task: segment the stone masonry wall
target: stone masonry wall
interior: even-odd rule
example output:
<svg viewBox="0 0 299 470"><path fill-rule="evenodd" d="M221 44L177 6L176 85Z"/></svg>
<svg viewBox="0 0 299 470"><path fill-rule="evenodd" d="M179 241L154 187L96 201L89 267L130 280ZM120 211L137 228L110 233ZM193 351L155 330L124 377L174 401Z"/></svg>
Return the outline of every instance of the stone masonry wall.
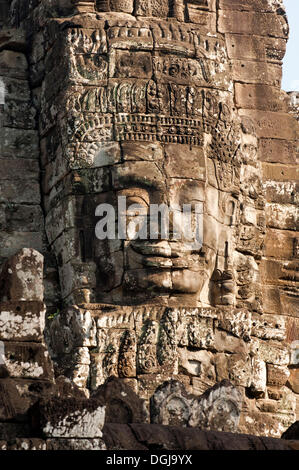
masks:
<svg viewBox="0 0 299 470"><path fill-rule="evenodd" d="M28 54L29 48L25 33L20 29L16 30L5 27L0 32L0 177L0 266L11 256L23 247L31 247L37 250L45 256L45 284L47 304L50 315L51 307L56 311L59 300L59 289L57 276L56 261L50 254L44 229L44 217L41 198L40 148L34 87L30 75L30 68L28 62ZM6 9L2 8L3 18L7 19L9 15L3 13Z"/></svg>

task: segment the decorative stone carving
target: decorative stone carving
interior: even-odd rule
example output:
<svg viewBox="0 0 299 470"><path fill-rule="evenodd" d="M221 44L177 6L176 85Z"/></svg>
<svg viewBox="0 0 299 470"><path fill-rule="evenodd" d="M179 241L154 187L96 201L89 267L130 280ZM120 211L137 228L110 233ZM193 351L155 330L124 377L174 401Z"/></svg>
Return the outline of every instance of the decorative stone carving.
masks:
<svg viewBox="0 0 299 470"><path fill-rule="evenodd" d="M175 381L171 381L159 386L151 400L151 422L166 425L199 427L202 429L208 429L232 432L235 432L238 428L242 404L242 395L240 391L227 381L222 382L209 390L199 398L187 394L183 385Z"/></svg>

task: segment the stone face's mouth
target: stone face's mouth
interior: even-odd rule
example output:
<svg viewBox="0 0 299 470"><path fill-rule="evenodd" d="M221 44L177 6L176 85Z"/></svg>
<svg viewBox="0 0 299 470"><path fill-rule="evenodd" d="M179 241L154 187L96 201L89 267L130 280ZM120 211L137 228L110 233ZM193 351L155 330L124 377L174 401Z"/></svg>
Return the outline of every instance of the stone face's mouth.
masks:
<svg viewBox="0 0 299 470"><path fill-rule="evenodd" d="M131 243L130 246L134 252L141 256L141 263L143 266L148 268L168 270L188 270L197 271L201 269L200 266L201 264L198 253L193 254L188 245L182 243L170 241L142 241L138 240Z"/></svg>
<svg viewBox="0 0 299 470"><path fill-rule="evenodd" d="M188 256L190 256L193 250L191 248L190 243L186 242L170 241L162 240L164 241L153 241L140 240L136 241L132 241L130 244L131 248L136 252L146 257L153 258L166 258L173 261L174 263L179 265L179 263L175 263L174 260Z"/></svg>

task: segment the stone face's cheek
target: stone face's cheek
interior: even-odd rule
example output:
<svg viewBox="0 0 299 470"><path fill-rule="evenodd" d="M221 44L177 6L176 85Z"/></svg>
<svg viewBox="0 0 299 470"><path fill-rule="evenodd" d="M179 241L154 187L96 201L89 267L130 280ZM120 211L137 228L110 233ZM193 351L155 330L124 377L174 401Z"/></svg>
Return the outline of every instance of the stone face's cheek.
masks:
<svg viewBox="0 0 299 470"><path fill-rule="evenodd" d="M175 291L195 294L200 291L204 281L204 277L203 272L195 272L191 270L183 270L173 271L172 276L172 283L173 291Z"/></svg>

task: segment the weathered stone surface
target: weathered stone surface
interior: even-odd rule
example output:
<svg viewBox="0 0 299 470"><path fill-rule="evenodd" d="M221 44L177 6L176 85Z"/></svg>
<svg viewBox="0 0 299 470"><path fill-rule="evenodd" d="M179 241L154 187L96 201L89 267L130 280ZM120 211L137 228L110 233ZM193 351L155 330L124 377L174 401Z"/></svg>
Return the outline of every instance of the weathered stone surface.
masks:
<svg viewBox="0 0 299 470"><path fill-rule="evenodd" d="M241 82L249 84L260 84L260 83L277 87L280 86L282 74L282 71L280 65L272 64L264 62L256 62L252 60L234 60L233 65L232 76L236 82Z"/></svg>
<svg viewBox="0 0 299 470"><path fill-rule="evenodd" d="M274 1L274 2L269 1L257 0L220 0L219 5L221 9L226 10L254 11L261 12L271 12L275 11L275 8L278 7L279 2ZM284 14L283 10L280 14Z"/></svg>
<svg viewBox="0 0 299 470"><path fill-rule="evenodd" d="M180 383L175 381L171 381L163 384L157 389L151 400L151 422L158 424L177 426L177 425L184 426L199 427L202 429L211 429L225 431L236 431L238 426L242 401L242 395L237 388L233 387L228 381L224 381L206 391L201 397L197 398L186 393L184 386Z"/></svg>
<svg viewBox="0 0 299 470"><path fill-rule="evenodd" d="M3 364L0 368L4 367L10 377L20 378L45 379L53 375L51 362L46 347L41 344L30 342L23 343L22 342L4 341Z"/></svg>
<svg viewBox="0 0 299 470"><path fill-rule="evenodd" d="M77 399L75 402L73 399L54 398L50 400L38 403L31 409L31 419L34 426L38 426L43 432L45 436L56 438L75 438L79 436L81 438L101 438L105 417L105 407L100 399L81 400Z"/></svg>
<svg viewBox="0 0 299 470"><path fill-rule="evenodd" d="M173 426L168 426L141 424L128 425L106 424L104 428L104 439L109 450L134 450L161 449L161 442L164 450L236 450L290 450L290 444L280 439L266 438L243 434L237 434L213 431L203 431L196 428L184 428Z"/></svg>
<svg viewBox="0 0 299 470"><path fill-rule="evenodd" d="M284 366L275 365L271 364L267 364L267 382L269 385L280 386L284 386L287 381L289 377L290 373L290 371Z"/></svg>
<svg viewBox="0 0 299 470"><path fill-rule="evenodd" d="M288 365L289 363L288 351L282 344L276 341L271 342L270 344L263 340L258 340L253 338L251 342L251 351L254 356L259 358L270 364L279 365Z"/></svg>
<svg viewBox="0 0 299 470"><path fill-rule="evenodd" d="M7 450L12 451L18 450L19 451L43 451L47 449L46 444L46 442L41 439L34 438L30 439L25 439L17 438L14 442L9 444L7 448Z"/></svg>
<svg viewBox="0 0 299 470"><path fill-rule="evenodd" d="M277 87L273 87L265 85L255 84L257 85L235 83L235 89L236 103L237 107L241 108L252 109L257 109L267 111L279 111L284 112L288 110L287 95L282 92Z"/></svg>
<svg viewBox="0 0 299 470"><path fill-rule="evenodd" d="M0 131L0 152L1 158L15 158L16 154L20 158L28 158L32 159L35 154L37 159L39 146L38 135L36 131L32 130L14 129L1 126Z"/></svg>
<svg viewBox="0 0 299 470"><path fill-rule="evenodd" d="M16 204L18 203L11 204L6 201L0 205L0 232L8 231L9 233L14 232L34 232L38 233L41 227L43 227L44 223L43 213L40 206L38 205L33 206L28 204Z"/></svg>
<svg viewBox="0 0 299 470"><path fill-rule="evenodd" d="M8 378L0 379L1 398L0 417L0 421L18 421L23 422L27 420L27 414L30 407L36 403L40 398L49 396L54 392L53 381L53 377L50 377L52 380L41 380L18 378ZM23 431L17 432L17 429L12 429L11 434L8 438L10 439L14 437L29 437L31 432L24 433ZM6 438L5 432L1 430L1 425L0 428L0 432L1 438ZM13 426L12 422L10 425Z"/></svg>
<svg viewBox="0 0 299 470"><path fill-rule="evenodd" d="M105 423L118 423L122 424L147 422L148 420L147 412L144 401L139 398L134 392L130 386L125 383L123 379L118 379L115 377L110 377L105 383L104 385L100 386L92 396L92 398L101 398L105 405Z"/></svg>
<svg viewBox="0 0 299 470"><path fill-rule="evenodd" d="M279 181L282 182L292 181L296 181L296 166L294 165L274 164L266 162L268 163L262 163L263 173L265 180L273 180L273 182Z"/></svg>
<svg viewBox="0 0 299 470"><path fill-rule="evenodd" d="M293 258L294 254L294 249L297 238L293 232L289 232L284 230L269 230L266 237L267 244L266 245L265 255L268 257L288 260Z"/></svg>
<svg viewBox="0 0 299 470"><path fill-rule="evenodd" d="M282 205L274 203L266 203L266 215L268 226L272 228L277 228L291 230L296 230L298 226L298 211L296 207L292 205Z"/></svg>
<svg viewBox="0 0 299 470"><path fill-rule="evenodd" d="M95 439L91 438L87 439L59 438L54 439L47 439L45 446L46 450L51 451L89 451L93 450L96 451L107 450L107 447L102 439Z"/></svg>
<svg viewBox="0 0 299 470"><path fill-rule="evenodd" d="M26 79L28 75L28 65L25 54L20 53L22 52L17 52L9 50L4 50L0 52L1 75L7 76L11 78Z"/></svg>
<svg viewBox="0 0 299 470"><path fill-rule="evenodd" d="M1 301L43 301L43 256L37 251L32 249L24 248L8 261L3 268L0 279L1 291Z"/></svg>
<svg viewBox="0 0 299 470"><path fill-rule="evenodd" d="M299 370L297 369L291 369L290 371L290 375L288 381L288 385L290 386L291 390L297 394L299 393Z"/></svg>
<svg viewBox="0 0 299 470"><path fill-rule="evenodd" d="M41 302L36 301L34 302L15 301L15 302L0 303L0 340L19 341L43 341L43 336L45 324L45 305Z"/></svg>
<svg viewBox="0 0 299 470"><path fill-rule="evenodd" d="M283 113L276 113L272 111L241 110L241 113L251 118L255 122L256 126L257 136L260 138L279 138L287 140L295 140L297 132L298 132L295 120L289 114Z"/></svg>
<svg viewBox="0 0 299 470"><path fill-rule="evenodd" d="M220 14L218 23L219 31L224 32L242 34L251 34L253 29L257 35L266 36L272 35L270 36L281 38L286 38L288 35L288 25L285 18L282 16L278 16L275 14L267 14L251 12L242 12L233 10L228 13L224 11L220 11Z"/></svg>
<svg viewBox="0 0 299 470"><path fill-rule="evenodd" d="M13 28L2 28L1 30L0 43L0 50L12 50L21 51L26 50L27 46L27 42L26 40L24 31L15 29Z"/></svg>
<svg viewBox="0 0 299 470"><path fill-rule="evenodd" d="M259 160L272 163L293 164L297 163L296 162L296 143L291 141L284 140L278 139L264 139L260 139L259 154Z"/></svg>
<svg viewBox="0 0 299 470"><path fill-rule="evenodd" d="M267 37L262 37L257 35L235 34L228 33L226 36L227 48L228 56L232 59L241 59L254 60L258 57L261 60L266 60L272 63L276 63L280 64L286 52L286 40L284 39Z"/></svg>
<svg viewBox="0 0 299 470"><path fill-rule="evenodd" d="M21 246L26 246L33 247L36 251L42 252L44 246L43 243L43 234L39 231L28 231L15 231L7 233L8 232L0 231L1 251L1 255L4 257L3 262L9 257L14 256L19 250Z"/></svg>

